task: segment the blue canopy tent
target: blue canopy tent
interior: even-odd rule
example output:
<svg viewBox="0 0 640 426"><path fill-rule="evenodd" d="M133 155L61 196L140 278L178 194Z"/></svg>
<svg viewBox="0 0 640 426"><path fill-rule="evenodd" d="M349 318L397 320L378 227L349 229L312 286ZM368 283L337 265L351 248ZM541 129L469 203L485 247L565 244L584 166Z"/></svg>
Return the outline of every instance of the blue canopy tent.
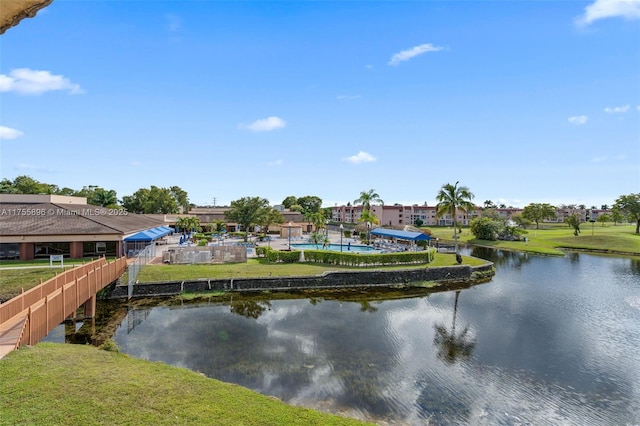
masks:
<svg viewBox="0 0 640 426"><path fill-rule="evenodd" d="M401 240L408 241L411 245L403 244L379 242L375 245L385 250L397 251L416 250L416 241L423 240L429 241L431 237L421 232L407 231L382 228L374 228L369 234L387 239Z"/></svg>
<svg viewBox="0 0 640 426"><path fill-rule="evenodd" d="M126 254L134 254L153 242L161 238L174 232L174 230L167 226L161 226L159 227L151 228L137 233L124 238Z"/></svg>

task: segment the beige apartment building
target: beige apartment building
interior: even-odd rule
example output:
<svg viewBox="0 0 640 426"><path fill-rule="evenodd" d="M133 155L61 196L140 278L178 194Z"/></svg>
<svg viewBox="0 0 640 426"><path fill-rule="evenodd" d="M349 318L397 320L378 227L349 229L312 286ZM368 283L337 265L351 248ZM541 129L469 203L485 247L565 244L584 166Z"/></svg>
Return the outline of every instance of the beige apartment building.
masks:
<svg viewBox="0 0 640 426"><path fill-rule="evenodd" d="M399 226L410 225L415 226L416 220L422 220L422 226L449 226L453 225L453 218L449 214L436 218L436 206L420 205L416 205L407 206L399 205L390 205L386 206L374 205L371 206L371 212L378 218L380 226ZM357 224L363 211L362 205L354 206L349 205L345 206L333 206L331 220L337 222ZM456 223L463 225L468 225L471 220L480 215L481 209L478 208L468 212L458 211L456 215Z"/></svg>
<svg viewBox="0 0 640 426"><path fill-rule="evenodd" d="M392 205L388 206L372 205L371 212L378 218L380 226L394 226L415 225L417 219L422 220L422 226L453 226L453 218L448 214L436 219L436 207L425 205ZM609 211L598 209L586 209L560 207L556 208L556 218L543 221L550 223L562 223L573 214L577 214L582 222L590 220L596 220L598 216ZM363 210L362 205L333 206L331 220L337 222L358 224ZM482 215L483 207L476 206L474 210L468 212L458 211L456 215L456 222L464 226L468 225L475 218ZM509 220L512 216L523 213L523 209L510 207L511 208L498 208L492 209L500 216Z"/></svg>

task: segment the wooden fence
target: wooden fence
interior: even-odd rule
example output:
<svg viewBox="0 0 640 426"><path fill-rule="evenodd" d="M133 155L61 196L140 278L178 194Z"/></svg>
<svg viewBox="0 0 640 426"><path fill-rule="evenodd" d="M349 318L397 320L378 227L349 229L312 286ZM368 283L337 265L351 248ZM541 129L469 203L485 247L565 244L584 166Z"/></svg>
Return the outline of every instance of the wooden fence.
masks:
<svg viewBox="0 0 640 426"><path fill-rule="evenodd" d="M47 335L50 331L67 318L73 315L79 307L96 295L97 292L119 278L127 268L126 258L123 257L110 262L102 258L81 266L66 271L19 295L0 305L0 337L5 336L0 346L4 345L5 353L11 350L7 341L15 342L14 350L24 345L34 345ZM4 355L0 347L0 358Z"/></svg>

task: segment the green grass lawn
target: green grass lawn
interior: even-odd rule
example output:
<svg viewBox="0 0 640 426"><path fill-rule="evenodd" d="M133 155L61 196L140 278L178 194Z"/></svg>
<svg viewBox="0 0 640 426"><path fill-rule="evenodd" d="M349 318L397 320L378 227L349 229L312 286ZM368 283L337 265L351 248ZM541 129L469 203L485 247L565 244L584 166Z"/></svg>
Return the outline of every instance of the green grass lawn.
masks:
<svg viewBox="0 0 640 426"><path fill-rule="evenodd" d="M463 227L462 232L459 236L459 241L470 244L488 246L498 248L531 252L550 255L563 255L561 248L598 251L640 256L640 235L635 233L635 225L621 225L607 224L603 226L597 223L592 227L590 223L581 225L581 233L577 237L573 235L573 229L564 224L546 224L540 224L540 229L527 229L528 233L524 235L528 240L527 244L523 241L489 241L475 239L468 227ZM440 240L449 242L453 240L453 229L449 227L429 227L434 237L440 238Z"/></svg>
<svg viewBox="0 0 640 426"><path fill-rule="evenodd" d="M248 259L247 263L210 265L148 265L144 267L138 277L139 282L176 281L203 278L229 278L275 276L295 276L316 275L328 271L361 271L374 269L379 270L392 270L412 268L424 268L425 265L380 266L369 268L340 266L311 263L269 263L264 259ZM434 261L427 266L431 267L456 265L455 255L439 253L435 257ZM475 266L485 264L487 261L463 255L463 264Z"/></svg>
<svg viewBox="0 0 640 426"><path fill-rule="evenodd" d="M0 361L0 375L2 382L0 389L0 424L5 425L254 425L360 425L362 422L289 405L239 386L214 380L189 370L133 358L120 353L103 351L91 346L45 343L41 343L31 348L25 348L12 352Z"/></svg>
<svg viewBox="0 0 640 426"><path fill-rule="evenodd" d="M148 265L143 268L138 278L139 282L176 281L203 278L227 278L273 276L300 276L321 274L326 271L347 271L372 269L381 270L387 270L413 268L422 268L426 265L410 265L366 268L358 267L346 267L308 263L269 263L264 259L251 258L245 263L210 265ZM45 280L54 276L56 271L61 272L61 268L47 269L6 269L0 268L0 301L9 299L20 293L21 289L27 290L39 284L41 279ZM455 256L450 254L438 253L429 267L456 265ZM475 266L485 264L483 260L471 257L463 256L463 264Z"/></svg>
<svg viewBox="0 0 640 426"><path fill-rule="evenodd" d="M64 261L64 268L60 268L60 262L55 262L53 268L49 268L49 260L15 261L17 260L0 261L0 302L5 301L19 294L22 289L27 290L40 284L40 280L45 281L66 270L72 269L76 265L81 265L96 259L75 259ZM26 267L23 269L12 269L17 267ZM41 268L30 268L34 266L41 266ZM108 262L114 258L107 258Z"/></svg>
<svg viewBox="0 0 640 426"><path fill-rule="evenodd" d="M21 289L27 290L40 284L40 280L45 281L55 276L56 272L60 274L63 270L61 268L27 269L4 269L0 268L0 301L5 301L21 293Z"/></svg>

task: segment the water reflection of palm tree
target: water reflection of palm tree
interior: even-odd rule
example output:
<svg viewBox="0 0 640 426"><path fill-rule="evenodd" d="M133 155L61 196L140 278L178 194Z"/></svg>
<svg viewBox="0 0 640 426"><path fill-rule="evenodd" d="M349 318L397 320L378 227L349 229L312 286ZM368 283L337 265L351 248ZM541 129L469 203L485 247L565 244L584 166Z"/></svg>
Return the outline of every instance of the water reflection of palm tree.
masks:
<svg viewBox="0 0 640 426"><path fill-rule="evenodd" d="M451 364L455 363L458 359L469 358L476 344L475 340L471 340L468 335L468 325L458 335L455 328L456 322L457 308L460 291L455 291L455 297L453 319L450 333L443 324L435 324L436 334L434 338L434 342L439 348L437 356L441 359Z"/></svg>

